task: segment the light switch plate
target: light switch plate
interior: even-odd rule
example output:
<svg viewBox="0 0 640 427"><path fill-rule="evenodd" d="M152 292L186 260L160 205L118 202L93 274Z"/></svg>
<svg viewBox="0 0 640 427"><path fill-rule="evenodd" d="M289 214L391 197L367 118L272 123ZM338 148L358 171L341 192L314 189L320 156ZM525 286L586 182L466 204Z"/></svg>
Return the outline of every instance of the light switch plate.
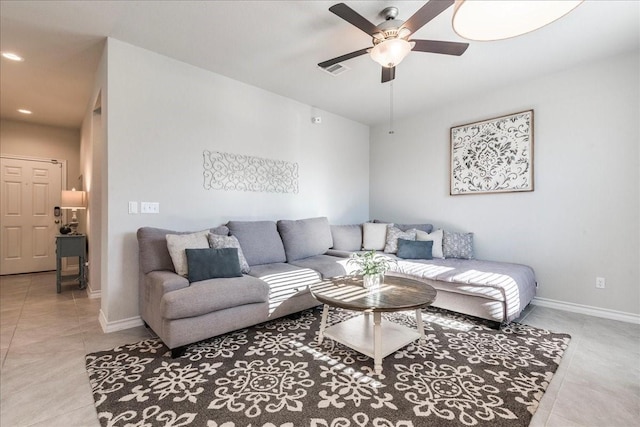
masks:
<svg viewBox="0 0 640 427"><path fill-rule="evenodd" d="M141 213L154 214L158 214L159 212L159 203L157 202L141 202Z"/></svg>
<svg viewBox="0 0 640 427"><path fill-rule="evenodd" d="M138 214L138 202L136 201L129 201L128 204L128 213L131 214Z"/></svg>

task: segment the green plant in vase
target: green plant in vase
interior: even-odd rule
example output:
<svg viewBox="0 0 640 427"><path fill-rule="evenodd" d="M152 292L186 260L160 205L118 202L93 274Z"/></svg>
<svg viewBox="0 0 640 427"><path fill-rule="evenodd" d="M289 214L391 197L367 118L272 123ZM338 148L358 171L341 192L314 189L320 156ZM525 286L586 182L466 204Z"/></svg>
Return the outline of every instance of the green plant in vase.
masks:
<svg viewBox="0 0 640 427"><path fill-rule="evenodd" d="M349 258L346 265L353 265L357 268L351 273L353 274L363 276L363 284L365 288L376 287L383 281L384 274L391 268L391 265L396 263L395 260L384 255L378 253L374 250L358 253L353 253Z"/></svg>

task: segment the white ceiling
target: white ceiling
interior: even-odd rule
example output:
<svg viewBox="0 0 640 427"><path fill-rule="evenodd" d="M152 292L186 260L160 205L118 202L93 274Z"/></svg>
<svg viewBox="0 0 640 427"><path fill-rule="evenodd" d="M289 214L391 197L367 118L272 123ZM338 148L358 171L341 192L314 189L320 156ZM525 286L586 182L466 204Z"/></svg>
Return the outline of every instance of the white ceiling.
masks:
<svg viewBox="0 0 640 427"><path fill-rule="evenodd" d="M351 70L338 76L332 76L320 70L316 63L371 45L369 36L327 11L336 1L4 1L0 2L0 50L17 52L26 58L22 63L0 60L0 116L7 118L68 127L79 127L89 100L93 79L105 37L111 37L235 79L366 124L385 122L389 115L389 84L380 84L380 67L366 55L343 63ZM509 40L494 42L473 42L462 57L413 52L398 66L394 86L395 118L401 117L464 97L477 94L590 61L640 49L640 1L588 0L570 14L543 29ZM385 6L399 7L399 19L405 20L423 5L423 1L347 1L348 5L375 24L383 20L378 14ZM452 6L416 33L414 38L456 41L464 41L453 32L450 24L453 11ZM35 113L26 118L15 111L25 107Z"/></svg>

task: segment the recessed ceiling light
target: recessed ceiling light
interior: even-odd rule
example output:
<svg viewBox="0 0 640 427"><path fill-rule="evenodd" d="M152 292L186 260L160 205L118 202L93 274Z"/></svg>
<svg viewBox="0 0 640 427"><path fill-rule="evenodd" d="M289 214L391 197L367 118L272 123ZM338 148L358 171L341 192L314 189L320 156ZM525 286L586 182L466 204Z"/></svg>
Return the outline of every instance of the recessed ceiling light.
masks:
<svg viewBox="0 0 640 427"><path fill-rule="evenodd" d="M18 109L17 111L23 114L29 115L32 114L32 111L25 109Z"/></svg>
<svg viewBox="0 0 640 427"><path fill-rule="evenodd" d="M19 61L17 62L24 61L24 58L12 52L2 52L1 55L5 58L14 61Z"/></svg>

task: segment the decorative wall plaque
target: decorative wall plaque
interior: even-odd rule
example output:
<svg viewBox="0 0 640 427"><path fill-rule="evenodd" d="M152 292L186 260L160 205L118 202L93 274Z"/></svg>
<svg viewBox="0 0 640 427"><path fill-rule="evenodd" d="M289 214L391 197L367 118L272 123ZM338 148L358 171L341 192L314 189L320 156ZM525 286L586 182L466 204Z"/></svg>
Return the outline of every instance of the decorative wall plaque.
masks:
<svg viewBox="0 0 640 427"><path fill-rule="evenodd" d="M236 154L205 150L203 154L204 160L204 189L235 191L271 192L278 193L298 193L298 164L290 162Z"/></svg>
<svg viewBox="0 0 640 427"><path fill-rule="evenodd" d="M526 111L483 121L452 127L450 136L451 154L450 195L455 195L488 193L533 191L533 110Z"/></svg>

